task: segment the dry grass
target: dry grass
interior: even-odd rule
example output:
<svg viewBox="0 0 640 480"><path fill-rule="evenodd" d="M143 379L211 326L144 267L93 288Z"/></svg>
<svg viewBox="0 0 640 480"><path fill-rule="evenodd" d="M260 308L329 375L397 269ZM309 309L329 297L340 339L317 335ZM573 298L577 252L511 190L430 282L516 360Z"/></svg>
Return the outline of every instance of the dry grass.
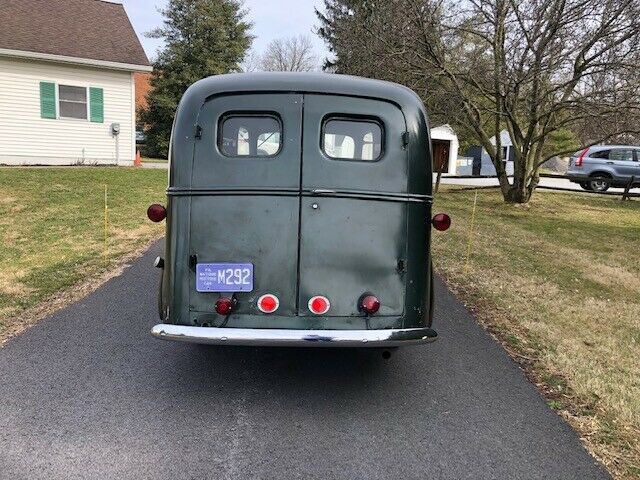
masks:
<svg viewBox="0 0 640 480"><path fill-rule="evenodd" d="M153 224L147 220L145 210L150 203L163 202L166 185L166 171L118 168L78 167L74 168L0 168L0 343L34 322L42 308L42 303L61 305L63 299L77 299L76 293L87 292L120 266L127 255L147 246L149 241L161 235L163 226ZM105 213L104 204L105 184L108 192L108 220L107 237L105 242Z"/></svg>
<svg viewBox="0 0 640 480"><path fill-rule="evenodd" d="M470 306L475 309L480 319L524 366L546 395L550 404L578 430L589 450L619 478L637 478L640 474L640 274L640 201L622 202L617 197L539 192L528 206L505 206L496 190L479 190L475 229L471 234L470 223L475 192L449 190L440 193L435 208L452 214L453 226L449 232L434 236L434 257L437 268ZM472 254L465 269L468 240L472 241Z"/></svg>

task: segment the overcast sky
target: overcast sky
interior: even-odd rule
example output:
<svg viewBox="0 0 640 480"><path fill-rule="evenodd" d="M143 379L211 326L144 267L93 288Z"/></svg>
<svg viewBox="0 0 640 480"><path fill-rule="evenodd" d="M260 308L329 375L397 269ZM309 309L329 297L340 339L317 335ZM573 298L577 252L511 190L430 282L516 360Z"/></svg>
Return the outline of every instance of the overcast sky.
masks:
<svg viewBox="0 0 640 480"><path fill-rule="evenodd" d="M318 23L314 11L314 6L321 8L323 4L323 0L245 0L244 4L249 11L248 17L253 23L252 33L256 36L253 46L258 52L262 52L270 41L276 38L302 34L308 34L314 44L317 55L323 60L328 54L323 42L313 32ZM161 41L145 38L144 33L162 24L162 17L158 10L166 5L167 0L122 0L126 10L141 41L149 57L153 59L157 50L161 45Z"/></svg>

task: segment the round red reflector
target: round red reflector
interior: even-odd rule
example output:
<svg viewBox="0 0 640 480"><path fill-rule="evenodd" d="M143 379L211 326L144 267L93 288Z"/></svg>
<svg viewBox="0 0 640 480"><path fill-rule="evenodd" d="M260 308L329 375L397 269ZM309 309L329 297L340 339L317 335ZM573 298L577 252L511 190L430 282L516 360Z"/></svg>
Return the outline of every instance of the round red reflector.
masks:
<svg viewBox="0 0 640 480"><path fill-rule="evenodd" d="M260 297L257 302L258 309L264 313L272 313L276 311L279 306L279 302L278 298L274 295L270 294L265 294Z"/></svg>
<svg viewBox="0 0 640 480"><path fill-rule="evenodd" d="M444 231L448 229L451 225L451 219L448 215L443 213L439 213L434 216L432 220L432 223L435 229L439 231Z"/></svg>
<svg viewBox="0 0 640 480"><path fill-rule="evenodd" d="M232 312L233 308L233 299L226 297L221 297L216 301L215 305L215 309L218 314L223 315L228 315Z"/></svg>
<svg viewBox="0 0 640 480"><path fill-rule="evenodd" d="M159 204L153 204L148 207L147 215L150 220L154 222L160 222L166 218L166 211L165 207Z"/></svg>
<svg viewBox="0 0 640 480"><path fill-rule="evenodd" d="M365 313L369 315L374 314L379 310L380 306L380 302L376 296L372 295L367 295L362 298L360 305L361 310Z"/></svg>
<svg viewBox="0 0 640 480"><path fill-rule="evenodd" d="M330 306L330 302L326 297L322 296L314 296L309 300L308 305L309 310L313 313L318 315L325 314L329 310Z"/></svg>

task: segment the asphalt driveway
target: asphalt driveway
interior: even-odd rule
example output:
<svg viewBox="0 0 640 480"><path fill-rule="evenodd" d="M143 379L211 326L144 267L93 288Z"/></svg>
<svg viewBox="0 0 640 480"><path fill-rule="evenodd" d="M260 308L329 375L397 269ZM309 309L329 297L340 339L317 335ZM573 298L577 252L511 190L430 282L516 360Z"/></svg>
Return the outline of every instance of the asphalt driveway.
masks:
<svg viewBox="0 0 640 480"><path fill-rule="evenodd" d="M577 436L548 406L518 368L442 284L437 285L436 326L441 338L431 346L402 348L388 361L369 351L211 347L165 342L151 338L148 333L156 318L157 273L151 262L161 249L158 244L123 273L77 304L58 312L0 349L0 479L126 478L207 479L275 478L280 479L490 479L588 479L609 477L582 447Z"/></svg>

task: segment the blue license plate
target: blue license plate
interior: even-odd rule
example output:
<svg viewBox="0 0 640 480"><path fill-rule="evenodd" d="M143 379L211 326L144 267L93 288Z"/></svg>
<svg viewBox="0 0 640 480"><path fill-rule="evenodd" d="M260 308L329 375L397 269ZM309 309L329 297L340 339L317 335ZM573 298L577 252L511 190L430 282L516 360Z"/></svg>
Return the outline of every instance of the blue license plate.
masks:
<svg viewBox="0 0 640 480"><path fill-rule="evenodd" d="M199 292L251 292L253 289L253 264L249 263L200 263L196 265L196 290Z"/></svg>

